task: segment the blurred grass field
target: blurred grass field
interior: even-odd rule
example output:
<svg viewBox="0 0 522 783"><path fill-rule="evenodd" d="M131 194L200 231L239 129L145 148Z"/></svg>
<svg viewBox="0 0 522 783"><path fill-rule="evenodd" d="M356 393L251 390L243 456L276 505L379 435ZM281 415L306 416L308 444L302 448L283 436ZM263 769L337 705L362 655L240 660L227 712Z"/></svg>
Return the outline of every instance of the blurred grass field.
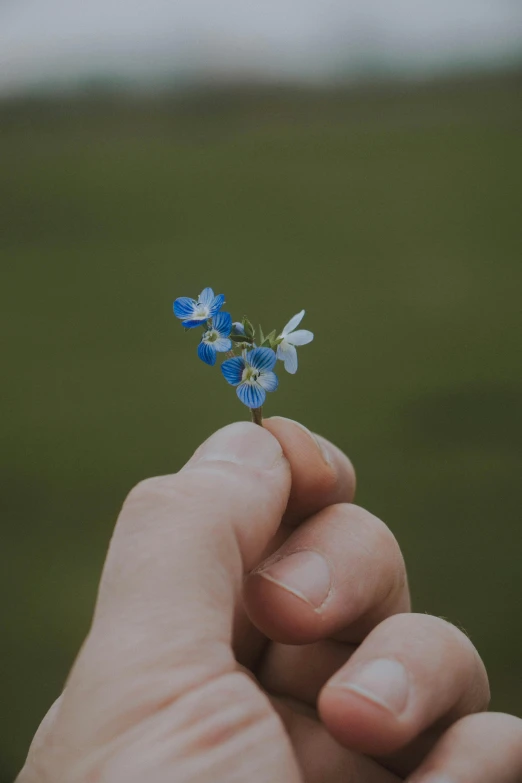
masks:
<svg viewBox="0 0 522 783"><path fill-rule="evenodd" d="M59 691L89 624L99 573L118 507L131 486L145 476L175 471L210 431L247 414L219 373L196 360L196 335L183 333L170 308L177 295L195 295L206 285L226 294L230 312L278 329L302 307L317 340L301 350L299 374L281 377L280 391L269 398L265 413L292 416L337 442L354 460L359 476L358 502L385 520L396 534L407 559L415 609L444 616L467 630L489 666L496 709L522 713L521 486L522 85L517 75L456 83L339 90L224 90L170 98L97 98L0 105L0 251L2 259L3 431L0 448L2 496L0 781L13 779L40 719Z"/></svg>

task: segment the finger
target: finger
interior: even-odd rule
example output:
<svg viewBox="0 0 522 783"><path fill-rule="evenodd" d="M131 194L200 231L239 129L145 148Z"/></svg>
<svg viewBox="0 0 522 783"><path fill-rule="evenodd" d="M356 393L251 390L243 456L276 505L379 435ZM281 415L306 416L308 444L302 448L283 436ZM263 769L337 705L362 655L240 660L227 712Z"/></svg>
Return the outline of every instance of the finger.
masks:
<svg viewBox="0 0 522 783"><path fill-rule="evenodd" d="M355 646L328 639L306 645L287 645L273 642L267 649L265 655L256 672L259 682L268 693L274 696L293 699L310 708L316 710L318 696L328 680L346 663L357 648Z"/></svg>
<svg viewBox="0 0 522 783"><path fill-rule="evenodd" d="M292 475L292 484L288 504L283 521L292 525L296 524L329 505L342 502L351 502L354 498L356 481L354 468L348 457L330 442L318 435L312 433L305 427L299 423L283 417L272 417L263 421L265 426L280 442L284 453L290 464Z"/></svg>
<svg viewBox="0 0 522 783"><path fill-rule="evenodd" d="M462 718L447 731L421 766L408 780L408 783L519 783L522 779L522 720L513 716L497 713L482 713Z"/></svg>
<svg viewBox="0 0 522 783"><path fill-rule="evenodd" d="M405 614L389 618L372 631L346 664L326 685L319 697L319 712L327 728L345 746L372 755L380 756L393 753L406 746L435 724L446 725L463 715L485 709L489 700L489 688L486 673L480 657L467 637L455 627L438 618L416 614Z"/></svg>
<svg viewBox="0 0 522 783"><path fill-rule="evenodd" d="M317 716L310 711L303 710L299 704L273 697L271 702L279 714L295 749L300 768L304 771L306 783L348 783L349 781L361 783L398 783L399 778L385 769L376 761L360 754L355 753L340 746L317 720Z"/></svg>
<svg viewBox="0 0 522 783"><path fill-rule="evenodd" d="M336 635L348 642L358 642L377 624L392 614L409 610L409 597L404 562L396 540L384 523L363 509L351 504L339 504L325 509L298 527L278 551L259 566L245 579L244 596L248 613L257 627L271 639L287 644L306 644Z"/></svg>
<svg viewBox="0 0 522 783"><path fill-rule="evenodd" d="M355 487L355 475L350 460L331 443L313 434L299 423L278 416L264 421L264 425L279 441L290 466L292 477L290 496L283 520L290 523L280 526L263 555L263 560L279 548L292 532L293 526L298 524L309 515L334 503L352 500ZM243 665L251 667L255 666L266 645L266 639L261 632L253 627L244 610L239 603L234 624L234 648L237 658Z"/></svg>
<svg viewBox="0 0 522 783"><path fill-rule="evenodd" d="M250 570L257 562L280 523L290 490L290 470L279 443L269 432L251 423L235 423L215 433L198 451L179 474L147 480L136 487L127 498L118 521L104 569L92 629L70 677L61 712L63 719L76 723L79 736L93 734L92 713L103 715L105 723L112 721L111 730L119 732L121 720L132 723L178 698L181 694L214 677L233 670L236 664L231 647L232 620L242 583L244 569ZM91 705L84 720L77 708L79 697Z"/></svg>

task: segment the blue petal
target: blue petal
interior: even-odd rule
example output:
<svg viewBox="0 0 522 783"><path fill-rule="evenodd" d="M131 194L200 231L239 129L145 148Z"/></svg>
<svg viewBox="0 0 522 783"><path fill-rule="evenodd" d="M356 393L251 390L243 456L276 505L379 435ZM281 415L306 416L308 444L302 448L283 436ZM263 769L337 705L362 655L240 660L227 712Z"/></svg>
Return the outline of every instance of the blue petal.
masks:
<svg viewBox="0 0 522 783"><path fill-rule="evenodd" d="M174 313L178 318L183 319L189 318L193 313L195 308L196 302L192 299L188 297L179 297L174 301L173 305L173 309Z"/></svg>
<svg viewBox="0 0 522 783"><path fill-rule="evenodd" d="M246 361L258 370L264 370L268 371L272 370L276 363L276 354L272 349L265 347L259 347L247 353Z"/></svg>
<svg viewBox="0 0 522 783"><path fill-rule="evenodd" d="M244 327L240 322L234 322L232 326L232 330L234 335L240 335L244 336L246 335Z"/></svg>
<svg viewBox="0 0 522 783"><path fill-rule="evenodd" d="M241 383L243 370L245 369L245 360L241 357L234 357L222 363L221 368L222 373L229 384L236 386Z"/></svg>
<svg viewBox="0 0 522 783"><path fill-rule="evenodd" d="M200 303L206 306L210 306L211 303L214 299L214 293L212 288L206 287L201 293L198 300Z"/></svg>
<svg viewBox="0 0 522 783"><path fill-rule="evenodd" d="M278 378L274 372L270 371L261 372L257 380L258 384L262 386L267 392L272 392L276 390L278 386Z"/></svg>
<svg viewBox="0 0 522 783"><path fill-rule="evenodd" d="M192 319L186 320L182 322L183 327L188 328L192 328L205 325L207 320L206 318L199 318L195 319Z"/></svg>
<svg viewBox="0 0 522 783"><path fill-rule="evenodd" d="M222 293L214 297L210 305L210 317L214 316L221 308L225 301L225 297Z"/></svg>
<svg viewBox="0 0 522 783"><path fill-rule="evenodd" d="M200 359L207 364L211 366L215 364L217 355L216 351L212 344L201 342L198 347L197 352Z"/></svg>
<svg viewBox="0 0 522 783"><path fill-rule="evenodd" d="M264 389L255 382L242 382L237 388L237 394L239 398L244 404L250 408L258 408L262 406L266 397L266 393Z"/></svg>
<svg viewBox="0 0 522 783"><path fill-rule="evenodd" d="M232 319L230 314L226 312L221 312L214 316L212 320L213 328L223 337L229 337L232 327Z"/></svg>

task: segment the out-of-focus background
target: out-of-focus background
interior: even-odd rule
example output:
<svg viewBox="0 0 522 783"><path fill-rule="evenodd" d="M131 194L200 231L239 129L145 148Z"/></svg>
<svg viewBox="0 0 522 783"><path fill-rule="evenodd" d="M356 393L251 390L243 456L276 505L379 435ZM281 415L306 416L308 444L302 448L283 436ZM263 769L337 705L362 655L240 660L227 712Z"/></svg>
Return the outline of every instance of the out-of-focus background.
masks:
<svg viewBox="0 0 522 783"><path fill-rule="evenodd" d="M175 296L195 296L208 284L224 294L235 319L246 313L269 332L302 308L317 339L301 351L298 375L281 375L280 391L267 402L266 413L290 416L333 439L353 458L359 474L358 501L388 522L405 551L416 609L446 617L468 631L490 669L494 709L522 713L521 522L521 258L522 5L516 0L400 0L266 0L262 4L102 0L63 3L56 0L0 2L0 245L2 260L3 403L2 408L1 639L0 782L12 781L41 717L58 694L89 624L100 570L116 515L126 492L142 477L175 471L212 430L247 414L219 373L196 360L196 334L185 334L170 310Z"/></svg>

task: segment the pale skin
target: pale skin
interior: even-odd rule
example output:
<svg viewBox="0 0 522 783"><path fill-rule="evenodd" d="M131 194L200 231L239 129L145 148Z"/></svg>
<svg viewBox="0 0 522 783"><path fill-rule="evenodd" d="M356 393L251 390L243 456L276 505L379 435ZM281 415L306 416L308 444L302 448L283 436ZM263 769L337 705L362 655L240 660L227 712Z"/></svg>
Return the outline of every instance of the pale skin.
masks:
<svg viewBox="0 0 522 783"><path fill-rule="evenodd" d="M178 474L145 480L132 490L123 505L105 563L92 626L61 695L39 727L17 783L393 783L520 783L522 779L522 721L512 716L486 712L490 696L487 675L476 649L460 630L437 617L412 613L404 564L398 544L384 523L352 503L356 481L351 463L335 446L291 421L275 417L260 427L250 423L233 424L210 436Z"/></svg>

